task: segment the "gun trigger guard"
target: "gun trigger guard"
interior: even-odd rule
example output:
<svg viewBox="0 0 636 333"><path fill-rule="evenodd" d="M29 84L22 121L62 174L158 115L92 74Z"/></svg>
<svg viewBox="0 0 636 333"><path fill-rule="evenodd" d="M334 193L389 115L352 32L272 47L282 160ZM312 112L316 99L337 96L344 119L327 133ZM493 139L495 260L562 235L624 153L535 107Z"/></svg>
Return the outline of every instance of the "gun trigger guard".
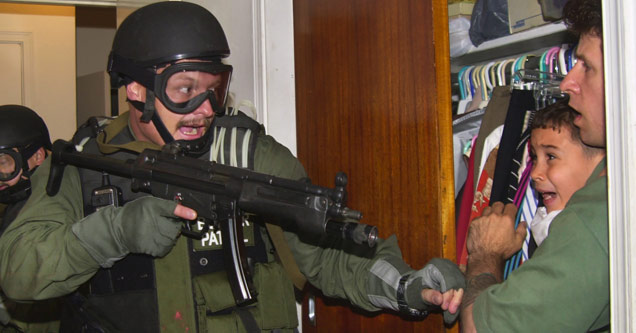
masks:
<svg viewBox="0 0 636 333"><path fill-rule="evenodd" d="M201 240L203 237L205 233L206 232L198 232L190 230L185 227L182 227L181 232L182 235L196 240Z"/></svg>
<svg viewBox="0 0 636 333"><path fill-rule="evenodd" d="M191 226L192 224L198 222L195 220L184 220L185 224L181 229L181 234L189 238L192 238L197 240L201 240L206 233L210 230L210 226L206 223L201 231L194 231Z"/></svg>

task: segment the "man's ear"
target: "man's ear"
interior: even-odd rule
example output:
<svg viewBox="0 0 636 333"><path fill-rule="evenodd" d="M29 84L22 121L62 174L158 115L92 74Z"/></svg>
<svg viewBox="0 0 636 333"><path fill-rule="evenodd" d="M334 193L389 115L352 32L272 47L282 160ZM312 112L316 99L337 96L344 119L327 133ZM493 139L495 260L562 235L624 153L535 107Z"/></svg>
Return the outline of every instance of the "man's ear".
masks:
<svg viewBox="0 0 636 333"><path fill-rule="evenodd" d="M132 101L136 101L145 102L145 95L146 91L145 87L138 83L134 81L133 81L126 86L126 90L127 98Z"/></svg>
<svg viewBox="0 0 636 333"><path fill-rule="evenodd" d="M29 158L28 162L29 170L33 169L36 165L37 166L41 165L44 161L46 157L46 153L45 148L41 147Z"/></svg>

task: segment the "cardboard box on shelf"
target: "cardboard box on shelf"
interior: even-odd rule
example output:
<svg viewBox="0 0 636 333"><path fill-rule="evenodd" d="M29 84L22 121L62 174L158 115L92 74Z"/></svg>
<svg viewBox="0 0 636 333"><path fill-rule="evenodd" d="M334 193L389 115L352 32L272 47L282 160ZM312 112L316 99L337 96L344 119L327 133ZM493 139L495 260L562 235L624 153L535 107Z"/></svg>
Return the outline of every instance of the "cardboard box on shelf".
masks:
<svg viewBox="0 0 636 333"><path fill-rule="evenodd" d="M468 1L459 1L451 3L449 0L448 10L448 14L449 18L453 18L459 16L464 16L471 17L474 5L474 2Z"/></svg>
<svg viewBox="0 0 636 333"><path fill-rule="evenodd" d="M568 0L539 0L542 10L544 20L554 21L558 20L562 18L562 12L564 7Z"/></svg>
<svg viewBox="0 0 636 333"><path fill-rule="evenodd" d="M550 22L544 20L542 13L541 6L538 1L520 0L508 0L508 10L509 28L511 34L529 29L538 26L546 24Z"/></svg>

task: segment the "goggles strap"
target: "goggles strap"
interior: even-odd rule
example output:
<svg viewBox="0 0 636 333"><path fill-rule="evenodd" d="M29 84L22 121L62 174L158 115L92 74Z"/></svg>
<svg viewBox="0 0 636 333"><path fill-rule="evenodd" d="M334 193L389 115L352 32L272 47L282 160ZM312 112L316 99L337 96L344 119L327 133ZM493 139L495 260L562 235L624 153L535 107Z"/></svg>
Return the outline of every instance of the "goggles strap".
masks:
<svg viewBox="0 0 636 333"><path fill-rule="evenodd" d="M140 110L144 110L144 104L143 102L135 101L127 99L127 102L129 102L133 105L135 109ZM145 121L146 123L151 119L147 119L149 120ZM142 116L142 120L143 122L143 118ZM143 112L142 115L143 117Z"/></svg>
<svg viewBox="0 0 636 333"><path fill-rule="evenodd" d="M147 123L153 118L156 112L155 105L155 95L153 91L149 89L146 89L146 101L144 104L143 109L140 108L140 110L143 110L141 120L142 122Z"/></svg>
<svg viewBox="0 0 636 333"><path fill-rule="evenodd" d="M42 147L39 143L35 143L31 145L24 148L20 148L18 149L21 155L22 159L22 167L24 174L30 176L31 173L29 171L28 160Z"/></svg>
<svg viewBox="0 0 636 333"><path fill-rule="evenodd" d="M121 79L118 73L114 72L110 72L110 93L111 113L111 117L119 116L119 87L123 84L120 84Z"/></svg>
<svg viewBox="0 0 636 333"><path fill-rule="evenodd" d="M162 121L156 112L155 112L152 117L152 121L156 128L158 132L164 141L165 144L168 144L174 141L174 139L167 129Z"/></svg>
<svg viewBox="0 0 636 333"><path fill-rule="evenodd" d="M155 104L155 95L153 91L149 89L146 89L146 102L144 103L137 101L130 101L133 106L139 110L143 110L142 115L140 120L145 123L152 121L165 144L171 143L174 139L165 126L158 115L156 111Z"/></svg>

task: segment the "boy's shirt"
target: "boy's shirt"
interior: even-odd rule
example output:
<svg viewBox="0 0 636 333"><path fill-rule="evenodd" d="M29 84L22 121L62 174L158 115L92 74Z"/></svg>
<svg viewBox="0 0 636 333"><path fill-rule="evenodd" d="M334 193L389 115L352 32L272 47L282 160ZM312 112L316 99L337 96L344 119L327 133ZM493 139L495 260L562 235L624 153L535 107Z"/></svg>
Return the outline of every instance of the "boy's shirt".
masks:
<svg viewBox="0 0 636 333"><path fill-rule="evenodd" d="M555 210L549 213L547 211L546 207L538 207L533 219L530 223L530 227L532 234L537 246L540 246L548 235L551 222L562 210Z"/></svg>

